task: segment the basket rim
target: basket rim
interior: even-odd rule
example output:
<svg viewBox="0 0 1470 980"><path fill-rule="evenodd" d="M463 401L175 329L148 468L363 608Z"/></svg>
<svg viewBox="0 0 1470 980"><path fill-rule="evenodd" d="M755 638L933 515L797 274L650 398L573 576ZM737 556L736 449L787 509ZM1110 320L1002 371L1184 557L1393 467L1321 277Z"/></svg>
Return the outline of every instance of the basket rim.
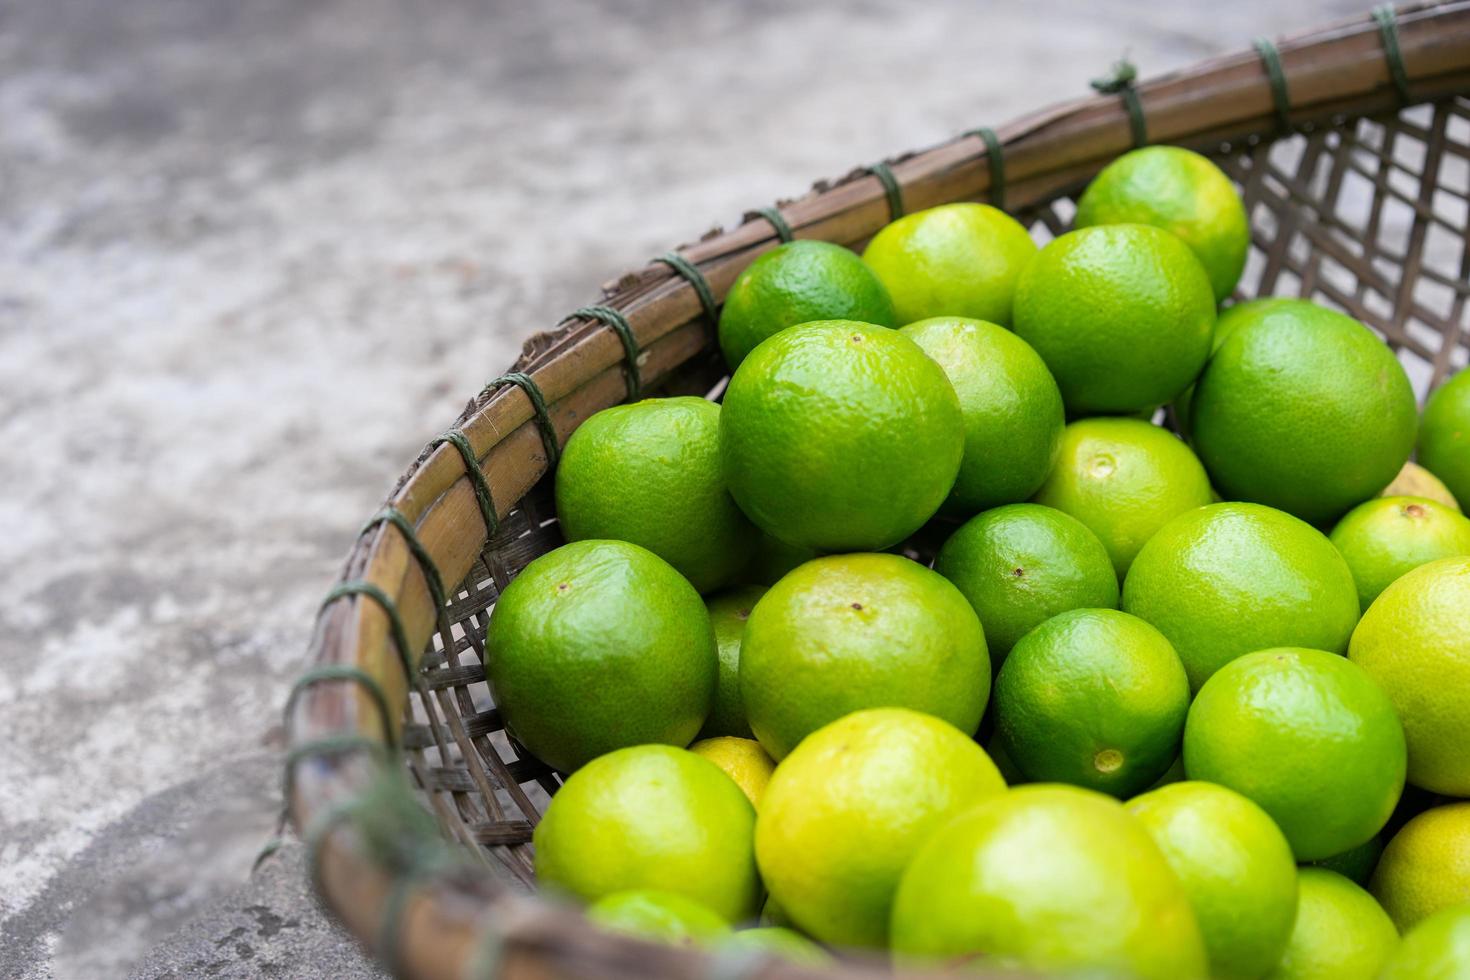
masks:
<svg viewBox="0 0 1470 980"><path fill-rule="evenodd" d="M325 740L390 741L410 695L401 660L418 658L436 629L435 590L401 532L380 522L358 537L338 582L367 581L395 605L411 649L398 653L388 612L375 602L334 602L324 606L310 641L308 667L351 667L367 675L387 697L389 717L375 720L359 690L341 674L301 690L288 711L287 811L299 833L315 830L313 860L319 894L349 930L369 943L391 931L394 970L406 976L442 978L482 975L497 967L507 976L573 976L593 962L607 967L611 976L706 977L712 964L706 954L600 933L572 910L509 890L490 873L393 876L368 855L353 827L334 818L367 787L372 771L355 753L312 753ZM532 377L546 399L543 413L523 388L489 386L470 401L454 426L467 438L500 518L506 516L549 469L552 454L542 437L565 441L580 420L627 397L624 341L605 322L583 315L528 339L512 370ZM1152 142L1211 150L1282 136L1269 75L1256 50L1246 49L1140 82L1136 89ZM1007 209L1025 209L1078 185L1133 144L1128 108L1117 94L1099 94L1043 108L994 129L1005 160ZM1403 107L1375 20L1365 16L1282 39L1277 48L1291 98L1290 121L1302 131ZM459 449L431 442L399 479L385 504L403 514L447 584L460 582L492 537ZM651 385L706 350L712 341L698 290L669 265L655 263L603 285L600 303L621 312L631 330L639 373ZM1396 28L1413 105L1470 93L1470 0L1399 7ZM890 197L882 177L865 167L776 206L796 237L859 245L890 220ZM908 212L954 201L990 200L992 171L986 140L974 132L886 161ZM728 232L718 229L678 249L720 300L742 268L781 241L771 220L753 211ZM831 972L769 962L758 971L765 978L832 977ZM892 976L856 966L845 976Z"/></svg>

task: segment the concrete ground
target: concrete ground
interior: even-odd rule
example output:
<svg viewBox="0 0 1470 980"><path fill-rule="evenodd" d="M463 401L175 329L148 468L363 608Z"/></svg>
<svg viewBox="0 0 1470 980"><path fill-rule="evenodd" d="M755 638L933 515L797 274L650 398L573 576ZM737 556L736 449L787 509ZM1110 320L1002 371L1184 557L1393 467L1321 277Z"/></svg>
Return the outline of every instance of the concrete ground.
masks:
<svg viewBox="0 0 1470 980"><path fill-rule="evenodd" d="M521 338L596 296L596 284L721 221L864 163L1079 93L1126 50L1147 75L1367 8L1366 0L1178 0L1149 4L1116 0L779 2L363 0L0 0L0 684L0 977L368 977L378 972L309 899L294 846L249 873L277 806L278 709L301 662L314 610L359 526L424 442L516 354Z"/></svg>

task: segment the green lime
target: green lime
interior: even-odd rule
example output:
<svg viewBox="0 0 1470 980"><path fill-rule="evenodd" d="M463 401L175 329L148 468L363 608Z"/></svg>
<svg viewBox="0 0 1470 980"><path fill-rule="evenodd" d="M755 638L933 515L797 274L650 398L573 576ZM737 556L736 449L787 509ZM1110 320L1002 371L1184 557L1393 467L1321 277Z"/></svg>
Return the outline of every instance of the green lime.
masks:
<svg viewBox="0 0 1470 980"><path fill-rule="evenodd" d="M731 934L730 927L719 915L700 903L677 893L653 889L632 889L609 894L590 905L586 911L588 919L605 930L671 944L713 945Z"/></svg>
<svg viewBox="0 0 1470 980"><path fill-rule="evenodd" d="M763 586L771 585L797 566L818 556L814 549L787 544L765 532L759 532L754 543L751 559L740 577L744 581Z"/></svg>
<svg viewBox="0 0 1470 980"><path fill-rule="evenodd" d="M955 317L940 317L912 323L901 330L944 369L959 397L965 430L965 447L959 474L944 510L963 517L997 505L1025 500L1038 489L1056 459L1065 421L1060 392L1041 358L1024 341L997 324Z"/></svg>
<svg viewBox="0 0 1470 980"><path fill-rule="evenodd" d="M1470 558L1458 557L1437 560L1411 571L1384 590L1363 617L1353 634L1348 656L1383 688L1402 720L1409 748L1408 778L1415 786L1455 796L1470 796Z"/></svg>
<svg viewBox="0 0 1470 980"><path fill-rule="evenodd" d="M486 672L492 695L510 734L547 765L568 773L595 757L618 748L646 743L688 744L698 732L711 707L717 671L716 645L707 610L694 588L668 564L646 549L627 542L588 540L562 546L532 561L502 592L492 612L486 636Z"/></svg>
<svg viewBox="0 0 1470 980"><path fill-rule="evenodd" d="M1461 370L1430 395L1425 407L1418 437L1417 452L1418 461L1444 483L1455 499L1470 504L1470 370Z"/></svg>
<svg viewBox="0 0 1470 980"><path fill-rule="evenodd" d="M1470 975L1470 903L1443 910L1423 921L1406 935L1387 960L1376 980L1462 980Z"/></svg>
<svg viewBox="0 0 1470 980"><path fill-rule="evenodd" d="M706 600L718 652L718 671L711 710L700 733L700 737L730 736L741 738L753 737L745 712L739 689L740 648L746 622L755 604L766 590L760 586L746 586L717 595Z"/></svg>
<svg viewBox="0 0 1470 980"><path fill-rule="evenodd" d="M893 907L892 937L895 954L916 959L968 960L986 956L992 965L1045 972L1097 970L1109 975L1168 980L1206 975L1206 957L1201 935L1185 891L1142 825L1109 797L1071 786L1022 786L978 803L931 835L904 872Z"/></svg>
<svg viewBox="0 0 1470 980"><path fill-rule="evenodd" d="M1157 627L1175 645L1196 691L1219 668L1243 654L1275 646L1300 646L1343 653L1358 617L1359 606L1351 571L1325 535L1290 515L1257 504L1219 503L1189 511L1170 521L1145 545L1131 567L1122 589L1122 608Z"/></svg>
<svg viewBox="0 0 1470 980"><path fill-rule="evenodd" d="M1375 835L1363 844L1327 858L1311 862L1314 866L1337 872L1360 886L1366 886L1384 850L1384 844L1381 835Z"/></svg>
<svg viewBox="0 0 1470 980"><path fill-rule="evenodd" d="M897 332L852 321L817 321L784 331L759 345L735 371L725 395L720 427L724 475L737 502L756 524L782 541L823 551L882 550L906 538L933 515L953 487L964 449L964 428L958 397L943 371L915 342Z"/></svg>
<svg viewBox="0 0 1470 980"><path fill-rule="evenodd" d="M1299 861L1327 858L1367 841L1385 825L1403 789L1406 754L1402 727L1388 698L1366 673L1343 657L1318 650L1282 647L1255 652L1230 661L1203 685L1189 711L1184 733L1184 761L1188 777L1226 785L1259 804L1279 824Z"/></svg>
<svg viewBox="0 0 1470 980"><path fill-rule="evenodd" d="M1259 977L1276 964L1285 949L1297 910L1297 869L1290 846L1278 827L1260 806L1232 790L1209 783L1186 780L1144 794L1127 803L1127 809L1144 824L1187 892L1205 941L1212 977Z"/></svg>
<svg viewBox="0 0 1470 980"><path fill-rule="evenodd" d="M721 736L696 741L689 746L689 751L713 762L735 782L754 806L758 808L766 786L776 764L754 739Z"/></svg>
<svg viewBox="0 0 1470 980"><path fill-rule="evenodd" d="M602 755L571 775L556 793L533 834L537 878L543 886L590 901L630 889L656 889L673 892L706 905L728 923L753 917L759 907L760 883L752 852L755 812L742 790L716 765L685 750L661 745L639 745Z"/></svg>
<svg viewBox="0 0 1470 980"><path fill-rule="evenodd" d="M1366 610L1385 588L1412 569L1441 558L1470 555L1470 519L1451 509L1426 498L1412 497L1379 497L1364 502L1347 513L1331 532L1330 539L1342 554L1353 574L1362 608Z"/></svg>
<svg viewBox="0 0 1470 980"><path fill-rule="evenodd" d="M702 593L728 584L748 561L753 530L726 489L719 454L719 406L697 396L649 399L596 412L575 431L564 448L555 479L557 515L566 540L609 539L628 541L646 548L677 568Z"/></svg>
<svg viewBox="0 0 1470 980"><path fill-rule="evenodd" d="M1400 496L1425 497L1449 508L1458 513L1462 512L1459 503L1440 479L1423 467L1411 461L1405 463L1396 477L1379 495L1383 497Z"/></svg>
<svg viewBox="0 0 1470 980"><path fill-rule="evenodd" d="M1398 944L1398 934L1389 918L1373 898L1359 886L1341 875L1323 868L1302 868L1299 874L1299 895L1295 922L1285 952L1265 980L1373 980Z"/></svg>
<svg viewBox="0 0 1470 980"><path fill-rule="evenodd" d="M936 316L969 317L1010 326L1016 281L1038 251L1024 227L1004 212L987 205L956 202L907 215L881 229L867 246L862 256L888 289L900 325Z"/></svg>
<svg viewBox="0 0 1470 980"><path fill-rule="evenodd" d="M938 553L934 569L957 586L979 615L993 666L999 666L1020 637L1056 614L1078 608L1116 608L1119 600L1118 582L1108 553L1095 534L1075 518L1052 508L1024 503L995 508L970 519L948 538Z"/></svg>
<svg viewBox="0 0 1470 980"><path fill-rule="evenodd" d="M1039 353L1058 382L1069 414L1123 414L1156 407L1172 399L1194 380L1209 355L1216 305L1207 275L1188 246L1168 232L1147 225L1127 224L1086 228L1064 234L1045 246L1021 277L1016 290L1014 330Z"/></svg>
<svg viewBox="0 0 1470 980"><path fill-rule="evenodd" d="M1416 423L1415 397L1407 376L1391 350L1363 325L1344 314L1297 299L1268 306L1237 327L1211 357L1195 388L1189 426L1194 444L1215 485L1228 498L1269 504L1315 524L1328 524L1356 504L1376 495L1399 471L1413 446Z"/></svg>
<svg viewBox="0 0 1470 980"><path fill-rule="evenodd" d="M1190 448L1170 432L1143 420L1119 418L1093 418L1076 421L1067 426L1056 465L1033 499L1075 517L1095 533L1107 549L1118 577L1121 581L1138 552L1160 527L1177 515L1212 502L1208 476Z"/></svg>
<svg viewBox="0 0 1470 980"><path fill-rule="evenodd" d="M1074 609L1047 620L1019 640L1002 666L995 682L996 733L1008 756L1029 781L1062 782L1122 797L1141 791L1163 775L1177 755L1190 699L1188 679L1175 651L1161 633L1143 621L1113 609Z"/></svg>
<svg viewBox="0 0 1470 980"><path fill-rule="evenodd" d="M732 371L761 342L788 327L817 320L853 320L886 327L897 326L892 302L882 282L857 254L839 245L823 241L803 240L785 243L757 258L739 274L726 296L719 320L719 341L726 360Z"/></svg>
<svg viewBox="0 0 1470 980"><path fill-rule="evenodd" d="M1402 932L1441 909L1470 902L1470 802L1458 802L1429 809L1415 817L1398 830L1385 848L1369 887Z"/></svg>
<svg viewBox="0 0 1470 980"><path fill-rule="evenodd" d="M1242 200L1229 178L1208 158L1187 149L1171 146L1149 146L1124 154L1100 171L1078 201L1074 227L1128 223L1151 225L1175 234L1196 254L1208 276L1217 302L1228 297L1241 277L1250 241L1249 223Z"/></svg>
<svg viewBox="0 0 1470 980"><path fill-rule="evenodd" d="M887 939L891 904L901 873L918 847L941 823L985 797L1005 793L1005 785L993 763L968 735L932 716L895 707L855 712L812 733L778 767L767 788L756 824L755 849L762 877L783 911L804 931L823 942L847 946L882 946Z"/></svg>
<svg viewBox="0 0 1470 980"><path fill-rule="evenodd" d="M737 931L721 944L720 949L728 951L739 951L770 956L795 964L817 967L826 966L833 962L832 956L819 946L792 929L772 926L750 928Z"/></svg>
<svg viewBox="0 0 1470 980"><path fill-rule="evenodd" d="M747 623L741 654L740 685L749 721L762 746L779 762L809 733L858 709L891 706L928 712L971 734L976 731L988 697L991 671L981 624L966 598L942 576L906 558L889 554L855 554L821 558L804 564L777 583L757 603Z"/></svg>
<svg viewBox="0 0 1470 980"><path fill-rule="evenodd" d="M1211 353L1218 351L1222 343L1239 326L1273 305L1292 301L1286 298L1264 297L1229 305L1220 310L1217 316L1211 344ZM1174 421L1182 433L1187 437L1194 387L1192 383L1174 400L1173 407Z"/></svg>

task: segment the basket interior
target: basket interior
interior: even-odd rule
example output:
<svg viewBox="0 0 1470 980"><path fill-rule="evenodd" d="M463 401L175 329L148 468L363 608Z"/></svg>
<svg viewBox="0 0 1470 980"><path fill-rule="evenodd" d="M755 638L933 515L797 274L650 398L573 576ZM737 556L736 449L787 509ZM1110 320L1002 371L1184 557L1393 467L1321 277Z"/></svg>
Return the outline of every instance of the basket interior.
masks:
<svg viewBox="0 0 1470 980"><path fill-rule="evenodd" d="M1466 364L1470 335L1466 312L1470 275L1470 99L1456 98L1381 117L1355 119L1270 141L1214 147L1211 154L1242 189L1251 223L1253 245L1235 299L1300 295L1343 310L1373 328L1398 353L1421 401L1435 385ZM531 831L560 778L509 740L485 683L482 661L488 615L501 589L532 559L562 544L548 479L543 479L511 512L448 601L452 650L436 635L421 664L428 697L411 696L403 746L412 776L448 834L523 886L532 882ZM1080 185L1016 215L1043 244L1070 226ZM721 367L712 346L654 393L716 393L722 386ZM460 752L458 745L474 745L473 755Z"/></svg>

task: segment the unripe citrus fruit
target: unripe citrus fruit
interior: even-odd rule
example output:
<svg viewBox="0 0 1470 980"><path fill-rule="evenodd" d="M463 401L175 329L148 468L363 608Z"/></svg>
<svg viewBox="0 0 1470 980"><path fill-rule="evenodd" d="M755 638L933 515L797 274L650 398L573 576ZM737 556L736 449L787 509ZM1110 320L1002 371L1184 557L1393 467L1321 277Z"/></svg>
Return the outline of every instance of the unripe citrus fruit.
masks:
<svg viewBox="0 0 1470 980"><path fill-rule="evenodd" d="M997 964L1048 972L1098 970L1101 974L1167 980L1205 976L1206 958L1200 932L1184 890L1147 832L1117 801L1090 791L1062 785L1022 786L976 804L932 834L905 870L894 902L892 932L894 953L910 958L949 961L990 957Z"/></svg>
<svg viewBox="0 0 1470 980"><path fill-rule="evenodd" d="M929 715L903 709L889 708L855 712L811 734L779 765L768 787L756 825L755 848L763 879L784 912L807 933L824 942L850 946L883 946L888 938L890 908L899 877L912 855L938 825L987 796L1003 793L1006 787L992 762L968 735Z"/></svg>
<svg viewBox="0 0 1470 980"><path fill-rule="evenodd" d="M1353 634L1348 656L1384 689L1402 719L1409 749L1409 780L1418 787L1455 796L1470 795L1470 557L1444 558L1412 570L1385 589L1366 612Z"/></svg>
<svg viewBox="0 0 1470 980"><path fill-rule="evenodd" d="M600 756L573 774L556 793L533 834L537 878L544 886L591 901L628 889L656 889L675 893L705 905L728 923L753 917L759 907L760 885L752 851L755 811L738 786L714 764L683 749L656 745L639 745Z"/></svg>
<svg viewBox="0 0 1470 980"><path fill-rule="evenodd" d="M1402 932L1441 909L1470 902L1470 802L1460 802L1431 808L1406 823L1386 845L1369 887Z"/></svg>
<svg viewBox="0 0 1470 980"><path fill-rule="evenodd" d="M958 474L965 442L959 401L943 370L908 338L895 331L853 321L817 321L786 330L759 345L736 370L725 395L720 430L724 476L738 504L758 526L787 543L828 551L882 550L902 540L928 520L947 497Z"/></svg>
<svg viewBox="0 0 1470 980"><path fill-rule="evenodd" d="M965 430L965 448L959 474L944 510L966 517L985 509L1029 498L1043 482L1056 458L1065 421L1060 391L1040 357L1021 339L997 324L955 317L940 317L912 323L901 330L942 367L958 393Z"/></svg>
<svg viewBox="0 0 1470 980"><path fill-rule="evenodd" d="M1470 903L1443 910L1423 921L1406 935L1389 957L1376 980L1461 980L1470 975Z"/></svg>
<svg viewBox="0 0 1470 980"><path fill-rule="evenodd" d="M827 241L801 240L783 244L757 258L739 274L725 298L718 326L720 346L732 371L762 341L788 327L815 320L854 320L886 327L898 326L889 294L872 270L853 251Z"/></svg>
<svg viewBox="0 0 1470 980"><path fill-rule="evenodd" d="M1404 496L1426 497L1459 513L1463 512L1458 502L1441 480L1419 464L1411 461L1405 463L1396 477L1380 494L1381 497Z"/></svg>
<svg viewBox="0 0 1470 980"><path fill-rule="evenodd" d="M1212 499L1208 477L1192 450L1173 434L1144 420L1121 418L1092 418L1075 421L1066 427L1057 463L1034 498L1036 502L1065 512L1089 527L1108 549L1117 577L1121 580L1140 549L1160 527L1179 514L1210 503Z"/></svg>
<svg viewBox="0 0 1470 980"><path fill-rule="evenodd" d="M596 756L629 745L657 742L685 746L695 737L709 711L715 686L717 657L709 616L695 589L668 564L648 550L626 542L590 540L565 545L535 559L505 588L492 611L486 639L486 675L508 732L548 766L569 773Z"/></svg>
<svg viewBox="0 0 1470 980"><path fill-rule="evenodd" d="M1211 358L1194 389L1190 422L1191 438L1214 484L1227 497L1275 506L1316 525L1331 522L1353 506L1377 494L1398 473L1414 444L1417 408L1409 379L1391 350L1368 329L1344 314L1301 300L1270 305L1236 328Z"/></svg>
<svg viewBox="0 0 1470 980"><path fill-rule="evenodd" d="M775 763L753 738L715 737L697 741L689 746L689 751L714 763L732 779L757 809L775 764Z"/></svg>
<svg viewBox="0 0 1470 980"><path fill-rule="evenodd" d="M1160 848L1187 893L1202 931L1213 977L1260 977L1278 962L1290 937L1297 907L1297 869L1290 846L1276 824L1259 806L1232 790L1210 783L1185 781L1146 793L1127 803L1127 810L1141 821Z"/></svg>
<svg viewBox="0 0 1470 980"><path fill-rule="evenodd" d="M935 562L935 570L956 585L980 616L993 666L998 666L1021 637L1054 615L1076 608L1114 608L1118 605L1119 587L1108 553L1097 537L1077 519L1050 507L1022 503L995 508L968 520L945 541Z"/></svg>
<svg viewBox="0 0 1470 980"><path fill-rule="evenodd" d="M1343 657L1317 650L1277 648L1250 653L1225 665L1203 685L1189 711L1184 734L1184 762L1188 777L1226 785L1256 802L1277 822L1299 860L1309 861L1334 855L1365 842L1381 829L1392 813L1404 784L1405 749L1402 728L1387 697L1366 673Z"/></svg>
<svg viewBox="0 0 1470 980"><path fill-rule="evenodd" d="M1302 868L1299 874L1299 897L1294 926L1285 951L1273 970L1267 974L1267 980L1376 980L1380 969L1398 945L1398 933L1390 919L1370 894L1340 874L1322 868Z"/></svg>
<svg viewBox="0 0 1470 980"><path fill-rule="evenodd" d="M1107 224L1134 223L1152 225L1173 233L1192 249L1207 273L1217 302L1228 297L1242 274L1250 239L1248 219L1241 199L1230 179L1209 159L1185 148L1170 146L1147 146L1122 155L1102 170L1079 198L1074 225L1078 228Z"/></svg>
<svg viewBox="0 0 1470 980"><path fill-rule="evenodd" d="M652 398L603 410L584 421L567 442L555 475L557 514L567 540L621 539L645 547L672 565L703 593L729 583L748 561L754 531L726 489L719 454L719 406L699 397Z"/></svg>
<svg viewBox="0 0 1470 980"><path fill-rule="evenodd" d="M1455 498L1470 505L1470 371L1462 369L1431 394L1425 406L1418 436L1417 461L1444 482Z"/></svg>
<svg viewBox="0 0 1470 980"><path fill-rule="evenodd" d="M1162 634L1143 621L1113 609L1074 609L1047 620L1020 639L1003 664L995 683L996 732L1007 755L1029 781L1063 782L1123 797L1147 788L1167 770L1178 753L1190 696L1189 682L1174 650Z"/></svg>
<svg viewBox="0 0 1470 980"><path fill-rule="evenodd" d="M1183 661L1195 691L1219 668L1243 654L1273 646L1302 646L1344 653L1359 613L1356 589L1346 562L1323 534L1292 516L1257 504L1219 503L1189 511L1168 522L1140 551L1123 585L1122 609L1153 624L1168 637Z"/></svg>
<svg viewBox="0 0 1470 980"><path fill-rule="evenodd" d="M1155 407L1172 399L1195 379L1209 354L1216 304L1207 274L1187 245L1168 232L1147 225L1129 224L1085 228L1065 234L1045 246L1018 282L1013 327L1042 357L1057 381L1070 414L1128 413Z"/></svg>
<svg viewBox="0 0 1470 980"><path fill-rule="evenodd" d="M1404 497L1379 497L1364 502L1347 513L1332 530L1330 538L1348 564L1358 589L1361 607L1366 610L1384 589L1412 569L1441 558L1470 555L1470 520L1459 513L1426 498Z"/></svg>
<svg viewBox="0 0 1470 980"><path fill-rule="evenodd" d="M706 600L717 646L718 668L713 702L707 719L699 734L703 737L731 736L738 738L753 738L739 690L739 668L740 650L745 624L755 604L766 590L760 586L745 586L721 593Z"/></svg>
<svg viewBox="0 0 1470 980"><path fill-rule="evenodd" d="M804 564L778 582L757 603L747 623L741 653L740 684L747 715L756 737L772 757L781 761L807 734L855 710L885 706L905 707L935 715L970 735L976 731L988 697L991 673L981 624L964 596L942 576L904 557L886 554L856 554L825 557Z"/></svg>
<svg viewBox="0 0 1470 980"><path fill-rule="evenodd" d="M710 945L731 934L729 924L713 911L700 903L677 893L653 889L634 889L609 894L590 905L586 912L588 919L603 929L659 942L693 945Z"/></svg>
<svg viewBox="0 0 1470 980"><path fill-rule="evenodd" d="M1262 311L1276 304L1290 302L1290 299L1278 297L1260 297L1224 307L1218 312L1211 343L1211 353L1218 351L1224 340L1230 336L1238 326L1249 321ZM1180 432L1187 437L1189 433L1189 419L1194 388L1192 383L1173 401L1174 421Z"/></svg>
<svg viewBox="0 0 1470 980"><path fill-rule="evenodd" d="M1000 209L977 203L955 203L902 216L876 233L862 255L889 291L900 325L935 316L971 317L1010 326L1016 281L1038 250L1023 226Z"/></svg>

